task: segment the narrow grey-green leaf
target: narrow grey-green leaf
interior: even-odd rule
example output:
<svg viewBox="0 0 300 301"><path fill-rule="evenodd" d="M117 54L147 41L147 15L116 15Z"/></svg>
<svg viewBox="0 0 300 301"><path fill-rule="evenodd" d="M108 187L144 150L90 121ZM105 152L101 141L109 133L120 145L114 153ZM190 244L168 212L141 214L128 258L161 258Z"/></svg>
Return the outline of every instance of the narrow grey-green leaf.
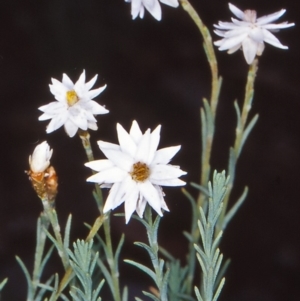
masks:
<svg viewBox="0 0 300 301"><path fill-rule="evenodd" d="M150 276L154 281L156 284L156 276L154 272L152 270L145 266L132 260L126 260L128 259L124 260L124 262L128 263L138 268Z"/></svg>
<svg viewBox="0 0 300 301"><path fill-rule="evenodd" d="M102 260L99 257L97 260L97 264L99 267L104 276L107 283L112 293L113 291L114 293L114 287L112 279L112 275L111 277L110 273L107 268L104 264Z"/></svg>
<svg viewBox="0 0 300 301"><path fill-rule="evenodd" d="M92 296L93 294L92 300L90 301L97 301L97 298L104 284L105 280L103 279L99 284L95 290L94 289Z"/></svg>
<svg viewBox="0 0 300 301"><path fill-rule="evenodd" d="M225 282L225 278L223 278L220 283L216 292L215 293L214 297L212 301L216 301L218 298L220 294Z"/></svg>
<svg viewBox="0 0 300 301"><path fill-rule="evenodd" d="M38 277L40 279L42 273L44 269L44 268L51 256L55 246L53 245L52 245L46 254L42 261L42 263L41 263L39 272Z"/></svg>
<svg viewBox="0 0 300 301"><path fill-rule="evenodd" d="M196 287L194 287L195 293L198 301L204 301L203 298L202 298L198 288Z"/></svg>
<svg viewBox="0 0 300 301"><path fill-rule="evenodd" d="M122 247L124 243L125 235L123 234L122 233L121 238L118 244L114 257L115 267L116 271L118 271L119 259L120 254Z"/></svg>
<svg viewBox="0 0 300 301"><path fill-rule="evenodd" d="M152 299L154 301L161 301L161 300L151 293L149 293L145 291L143 291L143 294L148 297Z"/></svg>
<svg viewBox="0 0 300 301"><path fill-rule="evenodd" d="M16 259L20 266L25 276L27 283L28 289L27 296L27 300L33 300L33 291L34 291L30 275L25 265L21 259L17 256L16 255Z"/></svg>
<svg viewBox="0 0 300 301"><path fill-rule="evenodd" d="M202 192L208 197L210 196L209 193L208 189L205 187L196 183L192 182L191 181L190 185L195 188L196 188L200 191Z"/></svg>
<svg viewBox="0 0 300 301"><path fill-rule="evenodd" d="M123 290L122 297L122 301L128 301L128 288L126 285Z"/></svg>
<svg viewBox="0 0 300 301"><path fill-rule="evenodd" d="M70 214L69 214L66 225L64 235L64 239L63 244L65 249L68 249L69 247L70 235L71 223L72 219L72 215Z"/></svg>
<svg viewBox="0 0 300 301"><path fill-rule="evenodd" d="M167 299L168 291L168 282L170 273L170 269L167 269L167 270L162 280L161 288L160 292L162 297L163 296L165 296L161 298L163 299Z"/></svg>
<svg viewBox="0 0 300 301"><path fill-rule="evenodd" d="M252 130L256 123L257 123L259 115L257 113L251 120L245 129L242 136L241 143L239 150L238 157L240 153L244 145L244 144Z"/></svg>
<svg viewBox="0 0 300 301"><path fill-rule="evenodd" d="M144 243L140 242L134 242L134 244L145 249L148 253L151 259L151 260L157 256L153 253L153 252L151 248L152 247L150 247Z"/></svg>
<svg viewBox="0 0 300 301"><path fill-rule="evenodd" d="M232 207L228 212L225 217L224 219L223 226L222 225L223 231L241 206L245 200L247 196L248 192L248 187L246 186L242 194L238 200Z"/></svg>

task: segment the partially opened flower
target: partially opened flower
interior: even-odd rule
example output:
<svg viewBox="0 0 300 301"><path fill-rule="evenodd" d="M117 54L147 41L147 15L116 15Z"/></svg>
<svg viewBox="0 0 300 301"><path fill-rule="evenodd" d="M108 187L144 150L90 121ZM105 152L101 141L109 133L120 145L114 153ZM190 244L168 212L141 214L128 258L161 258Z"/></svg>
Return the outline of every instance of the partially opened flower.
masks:
<svg viewBox="0 0 300 301"><path fill-rule="evenodd" d="M97 121L94 116L95 115L108 113L109 111L94 101L92 99L100 94L106 87L106 85L97 89L91 90L97 79L97 75L92 78L89 82L85 83L86 75L84 70L75 85L66 74L63 74L62 82L52 78L52 84L49 85L51 93L52 93L57 101L48 104L40 107L38 109L45 113L39 117L39 120L46 120L51 119L50 123L48 124L46 132L50 133L64 125L65 130L69 137L73 137L79 128L83 130L91 129L92 130L97 130Z"/></svg>
<svg viewBox="0 0 300 301"><path fill-rule="evenodd" d="M58 184L57 181L57 176L54 168L50 164L50 160L52 156L53 151L50 147L46 141L44 141L35 147L33 153L29 157L29 162L30 170L26 171L26 172L30 179L33 187L37 194L39 198L48 202L52 206L54 206L55 196L56 198Z"/></svg>
<svg viewBox="0 0 300 301"><path fill-rule="evenodd" d="M178 7L179 3L178 4L178 0L129 0L124 0L127 2L131 2L131 11L132 19L134 19L139 15L140 19L144 17L145 9L149 11L152 16L159 21L161 20L161 16L162 14L160 5L159 1L163 3L172 7Z"/></svg>
<svg viewBox="0 0 300 301"><path fill-rule="evenodd" d="M117 207L125 201L125 215L127 224L135 210L140 217L142 217L147 203L162 217L162 210L169 211L164 199L164 195L161 186L182 186L186 184L177 177L187 174L177 166L170 165L169 162L179 150L180 146L169 147L157 150L160 138L160 124L152 133L149 128L143 135L137 122L133 121L131 128L128 134L121 125L117 123L117 129L119 145L114 144L98 140L98 144L107 159L93 161L85 164L88 167L98 172L94 175L88 178L87 181L98 183L105 188L111 188L104 207L104 213Z"/></svg>
<svg viewBox="0 0 300 301"><path fill-rule="evenodd" d="M243 50L244 56L248 64L252 63L256 55L260 56L263 52L265 46L264 42L268 43L276 47L283 49L288 49L288 47L281 44L280 41L270 32L276 32L282 29L294 26L294 23L283 22L278 24L270 23L279 18L287 11L283 9L275 13L258 18L256 18L256 10L248 10L242 11L235 6L229 3L229 8L236 17L240 19L231 18L232 22L219 22L218 25L213 25L217 28L214 32L223 38L213 43L217 46L219 46L219 50L228 50L229 55L241 48Z"/></svg>
<svg viewBox="0 0 300 301"><path fill-rule="evenodd" d="M33 154L29 156L29 160L30 170L35 173L41 173L45 171L49 166L50 164L50 160L53 152L52 148L50 151L50 147L46 141L44 141L35 147Z"/></svg>

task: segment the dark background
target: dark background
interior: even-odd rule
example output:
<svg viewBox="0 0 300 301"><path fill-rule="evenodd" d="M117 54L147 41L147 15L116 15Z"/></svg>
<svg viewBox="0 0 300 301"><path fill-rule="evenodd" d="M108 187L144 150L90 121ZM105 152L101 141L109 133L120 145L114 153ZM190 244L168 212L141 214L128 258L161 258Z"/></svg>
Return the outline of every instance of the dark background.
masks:
<svg viewBox="0 0 300 301"><path fill-rule="evenodd" d="M98 213L91 195L92 185L84 182L91 172L82 165L86 161L79 137L68 138L62 128L48 135L44 131L48 122L39 122L37 108L54 100L48 88L52 76L60 81L64 72L76 81L84 68L88 79L99 73L95 88L107 84L107 88L96 100L101 104L105 104L111 113L97 117L100 130L91 133L96 158L104 158L95 143L98 139L117 143L115 124L119 121L128 131L133 119L138 121L143 130L162 124L162 137L160 147L182 144L182 149L172 162L188 172L187 181L198 181L200 161L199 156L200 144L199 109L203 97L210 97L210 72L203 52L201 38L196 27L181 8L175 9L162 5L163 21L157 22L146 12L144 20L131 20L130 5L122 1L96 0L9 0L1 2L0 13L0 115L1 152L0 207L0 280L9 276L9 281L3 293L3 300L25 300L26 292L25 278L15 260L16 253L23 259L28 268L32 271L36 221L42 208L24 172L28 167L28 157L36 145L46 139L54 150L52 162L59 176L59 194L57 198L57 210L63 228L69 212L73 214L72 238L85 238L87 231L82 222L93 223ZM299 155L300 151L299 124L299 26L292 27L277 34L281 42L290 47L288 51L267 45L259 64L252 114L259 113L260 117L246 144L237 168L237 179L232 201L240 195L245 185L250 187L249 197L225 232L221 248L225 258L232 258L221 300L236 301L300 300L300 242ZM220 171L227 167L228 147L233 144L235 120L233 105L234 99L242 100L248 68L240 51L230 56L223 52L217 52L221 74L224 78L217 118L217 130L212 159L212 167ZM166 214L162 221L159 240L162 245L184 261L187 244L181 233L189 228L190 206L178 188L166 188L166 200L171 212ZM123 258L135 258L139 261L148 259L144 251L132 246L133 241L145 239L144 229L135 221L126 226L123 219L114 217L112 223L115 241L126 231L126 248ZM260 16L286 8L287 12L278 22L288 21L299 23L299 3L293 0L279 1L233 1L240 9L255 8ZM226 1L216 0L207 1L193 0L192 3L210 29L219 20L228 21L231 16ZM129 285L131 294L140 295L139 288L147 289L152 282L135 269L121 265L123 284ZM48 274L55 272L60 265L56 259L47 269ZM193 194L197 193L191 187L186 186Z"/></svg>

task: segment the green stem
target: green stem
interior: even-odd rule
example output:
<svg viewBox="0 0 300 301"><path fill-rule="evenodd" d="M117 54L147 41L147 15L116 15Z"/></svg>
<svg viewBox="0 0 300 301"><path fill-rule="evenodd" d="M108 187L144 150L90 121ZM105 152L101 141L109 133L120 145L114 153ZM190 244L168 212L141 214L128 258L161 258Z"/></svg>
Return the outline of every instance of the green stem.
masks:
<svg viewBox="0 0 300 301"><path fill-rule="evenodd" d="M58 253L62 260L63 265L66 272L69 267L69 260L67 252L64 246L60 230L60 226L58 222L57 214L55 208L51 205L49 203L48 199L42 199L42 203L44 208L44 211L48 218L52 227L57 243L59 247Z"/></svg>
<svg viewBox="0 0 300 301"><path fill-rule="evenodd" d="M90 135L88 131L79 130L78 133L87 156L89 162L94 161L94 157L90 141ZM103 197L102 192L98 184L95 184L95 189L97 198L96 199L97 205L99 210L102 215L103 213ZM97 172L93 171L92 171L94 175Z"/></svg>
<svg viewBox="0 0 300 301"><path fill-rule="evenodd" d="M249 68L245 90L245 94L243 106L241 116L241 126L236 128L236 138L234 146L235 154L236 152L237 157L239 157L241 150L241 145L243 133L246 127L246 125L249 113L252 107L252 103L254 92L254 85L257 72L258 68L258 59L255 59L251 65L250 64Z"/></svg>
<svg viewBox="0 0 300 301"><path fill-rule="evenodd" d="M208 62L210 67L212 79L211 90L210 105L207 104L206 111L201 107L202 133L202 147L200 184L206 187L207 183L208 183L211 171L210 160L213 141L215 130L215 123L216 113L221 85L221 78L218 77L218 67L212 40L212 38L208 29L204 24L198 14L189 2L188 0L179 0L184 10L187 12L198 28L203 38L203 45ZM195 270L195 254L194 243L198 242L200 238L199 228L192 225L192 230L191 234L194 239L189 245L188 266L189 268L187 278L187 293L191 295ZM203 193L199 193L198 199L197 201L198 207L207 207L207 198ZM205 125L205 131L204 128L204 123Z"/></svg>
<svg viewBox="0 0 300 301"><path fill-rule="evenodd" d="M210 162L210 158L214 134L214 128L216 113L221 85L221 77L219 80L218 73L218 66L213 45L212 38L208 29L202 21L200 17L188 0L179 0L184 10L187 12L198 28L203 38L203 45L208 62L210 67L212 79L211 86L210 108L210 112L212 119L212 125L211 129L207 134L205 138L205 142L202 146L201 169L200 167L201 173L200 181L201 185L207 185L209 178L211 170ZM201 206L206 202L207 197L200 192L198 199L198 205Z"/></svg>
<svg viewBox="0 0 300 301"><path fill-rule="evenodd" d="M110 224L110 218L108 215L108 217L104 222L103 227L104 225L104 230L106 242L106 246L108 251L108 259L107 257L108 264L110 268L113 284L114 289L112 292L115 301L121 301L120 289L119 280L119 272L116 265L113 252L111 237Z"/></svg>
<svg viewBox="0 0 300 301"><path fill-rule="evenodd" d="M65 274L60 282L57 292L55 296L54 300L57 300L74 275L73 269L70 265L68 269L65 273ZM106 215L100 215L95 221L85 241L88 242L90 242L94 237L97 233L100 228L103 224L106 217Z"/></svg>
<svg viewBox="0 0 300 301"><path fill-rule="evenodd" d="M107 261L109 266L113 282L113 286L114 288L112 292L113 298L114 296L114 301L121 301L120 287L119 282L119 272L115 263L113 250L111 237L110 220L109 214L103 223L105 239L107 250L108 250L107 255ZM82 141L83 146L89 161L93 161L94 157L93 152L91 147L90 138L88 131L78 131L79 136ZM99 211L102 216L103 214L103 199L102 192L98 184L95 185L96 194L97 198L96 199Z"/></svg>
<svg viewBox="0 0 300 301"><path fill-rule="evenodd" d="M229 177L229 181L222 211L218 221L216 235L224 228L224 222L227 211L228 203L233 186L235 178L236 165L242 149L244 143L243 138L245 131L247 127L248 116L250 111L252 107L252 103L254 92L254 88L255 80L258 68L258 59L255 59L249 67L247 78L247 82L245 88L245 95L241 113L240 119L237 123L236 132L236 136L233 149L232 150L234 158L232 159L229 158L229 164L228 168L230 179Z"/></svg>
<svg viewBox="0 0 300 301"><path fill-rule="evenodd" d="M38 218L37 229L37 243L34 262L34 267L32 280L33 288L34 288L33 297L35 294L35 292L39 283L41 274L41 264L42 262L45 245L46 239L47 237L45 231L46 229L47 231L50 224L50 222L47 216L43 213L41 213L39 220Z"/></svg>
<svg viewBox="0 0 300 301"><path fill-rule="evenodd" d="M187 12L198 28L203 38L203 45L208 62L210 66L212 78L211 97L211 103L212 113L213 117L215 117L217 105L218 104L219 92L220 88L219 86L218 71L218 67L214 49L212 41L212 38L208 29L202 21L198 14L189 2L188 0L179 0L184 10Z"/></svg>
<svg viewBox="0 0 300 301"><path fill-rule="evenodd" d="M164 276L161 264L160 265L160 260L158 256L158 252L159 248L157 238L158 226L160 221L160 217L158 215L157 218L158 220L153 221L152 216L152 212L151 207L147 204L145 211L144 217L148 225L146 228L149 245L151 249L152 253L151 259L153 267L155 272L156 278L156 284L159 290L159 296L161 301L168 301L167 294L167 293L163 286L164 286Z"/></svg>

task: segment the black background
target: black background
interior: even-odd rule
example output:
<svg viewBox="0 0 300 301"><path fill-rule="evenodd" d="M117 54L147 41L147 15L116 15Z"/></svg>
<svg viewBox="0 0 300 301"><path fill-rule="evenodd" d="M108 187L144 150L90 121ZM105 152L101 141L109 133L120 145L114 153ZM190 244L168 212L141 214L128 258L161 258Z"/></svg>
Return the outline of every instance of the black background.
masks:
<svg viewBox="0 0 300 301"><path fill-rule="evenodd" d="M162 5L163 20L159 23L146 12L144 20L131 20L130 5L122 1L96 0L11 0L0 3L0 115L1 152L0 209L0 280L9 276L9 281L3 293L3 300L25 300L26 292L25 278L15 260L16 253L32 270L36 220L42 208L24 172L28 167L28 157L36 145L46 139L54 150L52 162L59 176L59 194L57 198L57 210L63 227L70 211L73 215L72 239L85 237L87 232L82 222L92 223L98 213L91 195L92 185L84 182L91 172L82 165L86 161L79 137L69 138L62 129L47 135L45 129L48 122L39 122L37 108L54 100L48 88L51 76L61 81L62 73L67 73L75 82L84 68L88 79L99 73L95 88L107 84L107 88L96 100L101 104L105 104L111 113L97 117L100 130L91 134L96 158L104 158L95 143L98 139L117 143L115 126L118 121L128 130L135 118L143 130L162 124L161 147L182 144L182 149L172 162L187 171L186 181L198 181L200 161L199 156L200 144L199 110L203 97L210 97L210 72L203 52L201 38L195 26L184 11ZM238 165L236 185L232 200L239 195L247 184L250 189L249 196L225 233L221 247L225 257L232 259L225 286L220 300L259 301L300 300L300 227L299 170L300 166L299 109L299 26L292 27L277 34L283 44L289 46L290 50L283 50L267 45L259 64L252 114L259 113L260 117L246 144ZM248 68L240 51L232 55L217 51L220 73L224 78L217 118L217 130L212 159L212 167L220 171L226 167L229 146L233 143L235 120L233 105L234 99L242 100ZM187 244L181 233L189 228L190 206L178 188L166 188L166 200L171 212L166 214L162 221L159 240L162 245L184 261ZM122 257L148 261L144 251L132 246L133 241L145 239L144 229L135 221L126 226L122 217L113 217L112 226L115 242L122 232L126 233L126 249ZM286 8L287 12L278 22L287 20L299 24L299 5L295 0L277 1L241 1L232 3L241 9L254 8L260 16ZM226 1L216 0L206 1L194 0L192 3L210 29L219 20L228 21L231 16ZM139 295L140 288L146 289L152 282L133 268L121 265L122 285L129 285L132 295ZM50 274L60 268L59 260L55 259L45 273Z"/></svg>

